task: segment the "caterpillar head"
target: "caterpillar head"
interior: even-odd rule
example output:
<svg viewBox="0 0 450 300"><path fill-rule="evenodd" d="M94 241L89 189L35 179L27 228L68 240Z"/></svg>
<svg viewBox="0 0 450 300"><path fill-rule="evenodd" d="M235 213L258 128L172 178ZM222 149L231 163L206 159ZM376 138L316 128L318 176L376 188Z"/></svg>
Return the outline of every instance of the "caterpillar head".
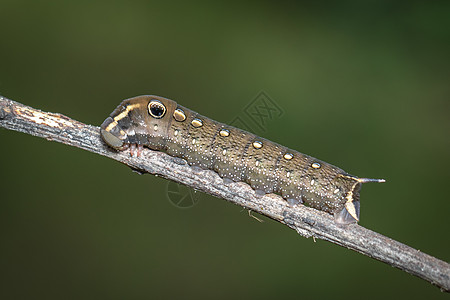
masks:
<svg viewBox="0 0 450 300"><path fill-rule="evenodd" d="M111 147L118 150L122 150L131 144L152 146L153 145L160 145L166 134L172 116L177 106L176 102L159 96L147 96L140 96L124 100L101 125L101 135L104 141Z"/></svg>

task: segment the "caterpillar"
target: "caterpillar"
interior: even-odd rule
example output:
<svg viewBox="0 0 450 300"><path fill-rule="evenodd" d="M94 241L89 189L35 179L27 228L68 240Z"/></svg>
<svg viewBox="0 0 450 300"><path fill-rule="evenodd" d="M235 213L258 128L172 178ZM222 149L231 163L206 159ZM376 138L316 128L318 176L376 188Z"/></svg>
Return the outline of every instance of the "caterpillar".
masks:
<svg viewBox="0 0 450 300"><path fill-rule="evenodd" d="M101 135L106 144L117 150L129 149L132 156L135 150L138 155L144 146L153 150L162 151L172 156L185 159L189 165L215 171L227 182L245 182L251 186L257 195L272 193L279 194L292 206L303 204L333 215L336 223L344 225L358 222L360 214L360 190L362 183L373 182L385 182L383 179L360 178L349 174L337 167L325 162L242 130L210 119L184 107L169 99L151 95L144 95L124 100L120 104L101 125Z"/></svg>

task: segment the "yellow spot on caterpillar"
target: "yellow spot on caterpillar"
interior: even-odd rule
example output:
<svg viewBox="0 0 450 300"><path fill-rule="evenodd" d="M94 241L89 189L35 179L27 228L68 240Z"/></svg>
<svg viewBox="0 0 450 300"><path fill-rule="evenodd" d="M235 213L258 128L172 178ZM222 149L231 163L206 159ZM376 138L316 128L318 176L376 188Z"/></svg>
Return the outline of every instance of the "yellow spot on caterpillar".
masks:
<svg viewBox="0 0 450 300"><path fill-rule="evenodd" d="M192 120L191 124L193 124L191 125L197 128L202 126L203 124L203 122L199 119L195 118L197 119Z"/></svg>
<svg viewBox="0 0 450 300"><path fill-rule="evenodd" d="M283 157L285 158L283 159L290 160L293 158L293 154L289 153L285 153Z"/></svg>
<svg viewBox="0 0 450 300"><path fill-rule="evenodd" d="M311 166L316 169L320 168L321 167L320 163L314 162Z"/></svg>
<svg viewBox="0 0 450 300"><path fill-rule="evenodd" d="M229 130L225 129L223 129L218 133L223 137L228 137L230 134Z"/></svg>
<svg viewBox="0 0 450 300"><path fill-rule="evenodd" d="M253 141L253 146L255 149L259 149L262 148L263 144L259 141L255 141L254 143Z"/></svg>
<svg viewBox="0 0 450 300"><path fill-rule="evenodd" d="M185 121L186 117L186 116L183 110L179 109L176 109L173 114L174 119L179 122Z"/></svg>

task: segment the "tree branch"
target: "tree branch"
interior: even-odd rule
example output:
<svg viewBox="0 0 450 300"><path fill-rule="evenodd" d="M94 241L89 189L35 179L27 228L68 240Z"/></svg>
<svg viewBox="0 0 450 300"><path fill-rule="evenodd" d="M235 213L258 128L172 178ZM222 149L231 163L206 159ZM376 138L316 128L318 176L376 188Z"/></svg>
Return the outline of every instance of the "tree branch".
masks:
<svg viewBox="0 0 450 300"><path fill-rule="evenodd" d="M213 171L192 169L184 160L172 157L164 153L147 149L143 150L140 157L132 157L126 152L117 152L110 149L101 139L99 127L84 124L60 114L42 112L0 96L0 127L25 133L73 146L105 156L123 163L132 168L141 172L155 174L234 203L248 209L269 217L295 230L304 237L313 237L325 240L353 250L398 268L432 283L445 291L450 292L450 265L445 262L377 233L355 224L344 227L337 226L331 216L326 213L301 205L297 207L291 207L279 196L272 194L261 197L257 196L247 184L243 183L224 184L223 180Z"/></svg>

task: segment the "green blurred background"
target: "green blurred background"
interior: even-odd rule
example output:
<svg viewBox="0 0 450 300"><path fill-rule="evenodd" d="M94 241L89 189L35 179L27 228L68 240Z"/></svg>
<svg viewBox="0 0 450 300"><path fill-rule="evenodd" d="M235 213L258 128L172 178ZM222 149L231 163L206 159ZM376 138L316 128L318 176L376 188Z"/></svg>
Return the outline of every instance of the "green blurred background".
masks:
<svg viewBox="0 0 450 300"><path fill-rule="evenodd" d="M363 177L386 178L387 184L365 184L362 193L361 225L400 241L446 261L450 260L448 184L450 164L450 62L450 1L350 1L306 3L278 2L224 2L76 1L16 1L0 0L0 94L38 109L62 113L86 123L99 125L123 99L142 94L155 94L170 98L215 120L226 122L242 114L244 108L262 90L285 111L282 117L269 121L259 135L342 167L350 173ZM167 198L167 181L150 175L138 175L119 163L81 150L22 134L0 129L1 196L0 206L0 298L5 299L37 299L260 298L304 298L387 299L400 297L410 299L440 299L448 296L426 282L375 260L323 241L302 238L285 226L266 218L261 224L240 207L205 194L196 193L197 205L188 209L177 209Z"/></svg>

